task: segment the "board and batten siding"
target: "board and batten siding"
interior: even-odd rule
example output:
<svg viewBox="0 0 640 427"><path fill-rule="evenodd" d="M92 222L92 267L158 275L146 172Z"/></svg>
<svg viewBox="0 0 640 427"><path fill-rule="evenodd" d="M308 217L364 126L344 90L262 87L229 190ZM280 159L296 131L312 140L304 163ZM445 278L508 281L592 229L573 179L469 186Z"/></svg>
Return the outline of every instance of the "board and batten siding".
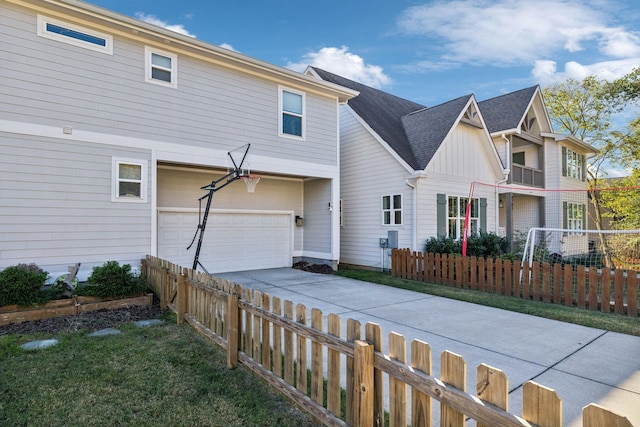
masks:
<svg viewBox="0 0 640 427"><path fill-rule="evenodd" d="M227 211L250 211L273 212L291 211L293 215L304 216L303 203L303 183L302 179L269 177L263 176L252 194L248 192L245 184L240 180L229 185L222 190L215 192L212 201L211 209L214 216L216 210ZM219 179L222 175L219 171L211 172L189 170L167 166L160 166L157 173L158 191L158 210L175 209L181 209L190 210L199 208L198 199L208 193L200 187L210 184L214 180ZM303 251L303 238L302 229L294 227L294 251ZM201 202L203 212L206 203L205 199Z"/></svg>
<svg viewBox="0 0 640 427"><path fill-rule="evenodd" d="M306 141L278 136L278 99L280 87L276 82L227 68L177 51L177 89L145 82L145 43L114 35L112 56L36 36L36 13L4 2L0 7L2 15L0 54L0 79L12 84L0 86L0 94L3 98L0 108L3 119L18 122L30 122L51 126L69 125L83 130L121 136L136 137L189 146L228 150L251 142L253 154L337 166L336 99L306 92ZM172 54L172 45L168 44L161 49Z"/></svg>
<svg viewBox="0 0 640 427"><path fill-rule="evenodd" d="M151 244L151 210L150 167L146 178L148 199L146 203L111 202L113 157L151 162L150 152L144 150L89 144L76 141L0 133L1 153L0 164L0 268L21 263L36 263L52 274L66 273L68 265L81 262L84 275L94 266L112 259L138 266L140 259L149 253Z"/></svg>
<svg viewBox="0 0 640 427"><path fill-rule="evenodd" d="M482 131L463 124L458 124L442 144L425 170L427 178L418 179L418 196L417 235L418 247L422 250L425 241L431 237L437 237L437 194L444 194L448 196L469 197L472 182L494 183L501 178L494 175L490 166L492 159L488 157L486 148L480 144L492 144L482 133ZM496 195L491 187L483 186L476 186L474 192L474 198L487 198L487 231L495 233L497 229L496 218Z"/></svg>
<svg viewBox="0 0 640 427"><path fill-rule="evenodd" d="M388 230L398 230L398 247L410 247L412 243L412 190L404 181L412 174L394 158L362 125L354 116L348 107L341 107L341 189L343 224L341 231L341 240L340 259L341 263L383 268L389 268L389 264L382 266L384 250L379 247L379 239L388 237ZM382 224L382 195L402 194L403 204L403 224L399 226L386 226Z"/></svg>

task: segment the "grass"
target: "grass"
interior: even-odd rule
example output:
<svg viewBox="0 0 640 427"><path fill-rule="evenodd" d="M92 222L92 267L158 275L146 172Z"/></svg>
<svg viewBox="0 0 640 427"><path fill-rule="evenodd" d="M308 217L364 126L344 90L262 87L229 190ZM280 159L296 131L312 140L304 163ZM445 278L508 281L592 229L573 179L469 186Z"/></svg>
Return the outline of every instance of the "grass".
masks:
<svg viewBox="0 0 640 427"><path fill-rule="evenodd" d="M167 425L176 426L316 426L311 417L294 408L289 401L249 371L241 367L234 370L227 370L224 351L198 334L188 325L177 325L173 313L168 312L163 325L140 329L131 324L120 327L122 334L102 337L89 337L82 332L54 336L61 341L57 346L37 351L23 351L19 345L32 340L50 338L49 334L0 336L0 425L22 426L49 425L82 426L103 426L124 425L147 426Z"/></svg>
<svg viewBox="0 0 640 427"><path fill-rule="evenodd" d="M346 277L394 287L443 297L478 304L565 322L631 335L640 336L640 319L576 308L562 306L554 304L534 301L470 290L393 277L389 274L377 271L344 269L346 270L339 270L336 274Z"/></svg>

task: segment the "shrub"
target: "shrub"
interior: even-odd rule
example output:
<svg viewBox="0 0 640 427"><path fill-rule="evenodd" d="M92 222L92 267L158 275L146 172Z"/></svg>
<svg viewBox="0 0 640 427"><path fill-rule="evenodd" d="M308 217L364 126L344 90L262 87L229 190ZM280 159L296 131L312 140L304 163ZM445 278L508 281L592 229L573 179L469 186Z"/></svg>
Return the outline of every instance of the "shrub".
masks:
<svg viewBox="0 0 640 427"><path fill-rule="evenodd" d="M43 292L41 290L48 278L48 273L32 263L33 264L20 264L8 267L0 272L0 306L11 305L15 304L24 306L42 303L52 299L53 293Z"/></svg>
<svg viewBox="0 0 640 427"><path fill-rule="evenodd" d="M425 246L425 252L429 253L460 254L461 252L461 243L457 240L447 237L432 237L426 241Z"/></svg>
<svg viewBox="0 0 640 427"><path fill-rule="evenodd" d="M508 252L508 241L505 237L501 237L493 233L488 233L480 231L480 234L469 236L467 240L467 256L486 257L497 258ZM432 237L425 242L425 252L430 253L457 254L462 254L462 244L461 240L457 240L449 237Z"/></svg>
<svg viewBox="0 0 640 427"><path fill-rule="evenodd" d="M119 265L118 261L109 261L98 267L94 267L91 274L88 278L88 285L76 289L76 294L103 297L117 297L128 296L138 294L147 290L147 286L142 278L133 273L130 264Z"/></svg>

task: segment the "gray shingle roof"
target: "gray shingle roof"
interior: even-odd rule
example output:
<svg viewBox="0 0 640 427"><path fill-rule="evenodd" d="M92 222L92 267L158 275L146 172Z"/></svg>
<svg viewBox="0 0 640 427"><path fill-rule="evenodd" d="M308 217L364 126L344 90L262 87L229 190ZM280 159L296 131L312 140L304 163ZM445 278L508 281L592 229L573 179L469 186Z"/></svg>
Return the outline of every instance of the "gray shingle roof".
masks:
<svg viewBox="0 0 640 427"><path fill-rule="evenodd" d="M518 128L520 123L527 112L527 109L538 87L538 85L523 89L483 101L478 103L479 108L490 133L514 129Z"/></svg>

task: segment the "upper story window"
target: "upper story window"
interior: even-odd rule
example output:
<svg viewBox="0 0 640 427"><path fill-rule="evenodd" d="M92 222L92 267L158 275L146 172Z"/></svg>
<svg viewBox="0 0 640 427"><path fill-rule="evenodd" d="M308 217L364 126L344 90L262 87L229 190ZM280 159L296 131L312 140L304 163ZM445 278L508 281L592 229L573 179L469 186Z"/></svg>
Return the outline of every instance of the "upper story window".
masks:
<svg viewBox="0 0 640 427"><path fill-rule="evenodd" d="M448 196L448 222L447 237L455 239L462 239L464 232L466 214L469 201L469 197ZM477 234L479 230L479 200L475 198L472 200L469 219L469 226L470 234Z"/></svg>
<svg viewBox="0 0 640 427"><path fill-rule="evenodd" d="M574 178L580 180L584 180L584 156L567 148L563 147L562 149L563 163L563 167L562 171L564 176Z"/></svg>
<svg viewBox="0 0 640 427"><path fill-rule="evenodd" d="M397 194L395 195L386 195L382 196L382 221L383 225L402 225L402 194Z"/></svg>
<svg viewBox="0 0 640 427"><path fill-rule="evenodd" d="M147 195L146 190L147 185L146 180L147 161L113 158L112 163L112 201L125 202L146 202Z"/></svg>
<svg viewBox="0 0 640 427"><path fill-rule="evenodd" d="M280 111L279 122L279 135L303 139L305 138L305 94L301 92L280 88L279 107Z"/></svg>
<svg viewBox="0 0 640 427"><path fill-rule="evenodd" d="M113 53L113 37L109 35L86 28L40 15L37 16L37 32L38 36L80 47L112 55Z"/></svg>
<svg viewBox="0 0 640 427"><path fill-rule="evenodd" d="M177 87L177 55L170 53L154 49L155 48L145 47L145 81L175 88Z"/></svg>

